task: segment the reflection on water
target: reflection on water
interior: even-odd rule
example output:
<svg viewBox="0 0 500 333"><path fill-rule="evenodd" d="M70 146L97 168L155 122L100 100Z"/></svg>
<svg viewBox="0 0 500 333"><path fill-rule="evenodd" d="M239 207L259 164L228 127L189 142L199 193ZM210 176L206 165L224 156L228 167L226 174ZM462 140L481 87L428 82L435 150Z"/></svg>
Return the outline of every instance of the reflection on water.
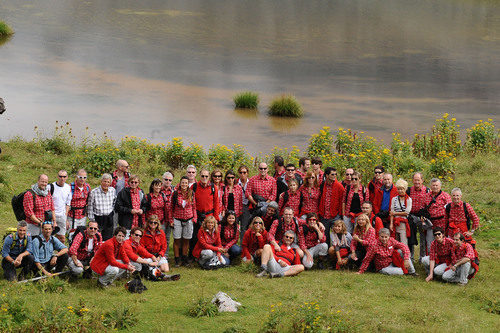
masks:
<svg viewBox="0 0 500 333"><path fill-rule="evenodd" d="M498 121L500 77L500 9L497 1L463 0L418 0L411 2L392 0L346 0L306 2L298 0L283 2L258 0L249 2L229 0L150 0L38 1L29 3L13 0L3 0L0 4L1 17L16 30L16 35L0 48L0 94L9 106L8 113L0 117L0 140L19 134L28 135L34 125L50 128L55 120L70 121L78 130L88 126L98 132L106 131L115 136L134 135L165 142L178 135L207 146L214 143L245 144L252 152L269 150L274 144L304 147L309 135L324 126L352 128L387 139L395 129L408 134L429 129L435 118L445 112L454 113L463 126L469 126L477 119L490 117ZM267 106L274 97L285 93L295 94L307 113L303 120L274 119L266 115ZM233 110L232 96L243 90L258 91L261 102L258 112Z"/></svg>

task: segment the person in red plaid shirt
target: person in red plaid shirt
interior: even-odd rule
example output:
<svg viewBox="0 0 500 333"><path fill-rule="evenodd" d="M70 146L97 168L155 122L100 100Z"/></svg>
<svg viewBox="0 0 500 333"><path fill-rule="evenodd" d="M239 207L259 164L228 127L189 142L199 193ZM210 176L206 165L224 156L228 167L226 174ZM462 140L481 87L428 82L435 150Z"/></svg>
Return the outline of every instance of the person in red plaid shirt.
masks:
<svg viewBox="0 0 500 333"><path fill-rule="evenodd" d="M126 228L128 237L132 228L144 225L144 214L146 210L146 199L144 193L139 187L140 181L138 175L131 175L129 179L129 187L126 187L118 193L115 205L115 210L119 216L118 221L119 225Z"/></svg>
<svg viewBox="0 0 500 333"><path fill-rule="evenodd" d="M314 213L318 214L319 208L319 202L321 193L319 183L317 177L315 173L311 171L307 172L305 177L303 186L301 186L299 190L301 193L300 214L298 215L303 219L305 219L308 213Z"/></svg>
<svg viewBox="0 0 500 333"><path fill-rule="evenodd" d="M377 241L372 243L369 247L358 274L364 273L373 259L375 262L375 268L377 272L389 275L402 275L406 273L413 275L416 275L413 265L410 259L410 252L407 246L391 237L389 229L383 227L379 232L379 237Z"/></svg>
<svg viewBox="0 0 500 333"><path fill-rule="evenodd" d="M437 178L433 178L430 185L431 189L431 192L429 192L426 199L425 204L429 206L428 210L433 227L440 227L446 230L446 213L445 208L446 204L451 203L451 198L449 194L441 190L441 181Z"/></svg>
<svg viewBox="0 0 500 333"><path fill-rule="evenodd" d="M279 205L279 215L283 215L284 207L291 207L294 211L295 216L298 217L300 212L301 194L298 189L299 189L299 185L297 179L290 179L287 181L288 185L288 190L280 194L278 205Z"/></svg>
<svg viewBox="0 0 500 333"><path fill-rule="evenodd" d="M296 173L303 179L308 171L311 169L311 159L307 157L304 157L300 158L298 163L299 167L299 169L297 169Z"/></svg>
<svg viewBox="0 0 500 333"><path fill-rule="evenodd" d="M327 259L328 250L328 246L326 242L326 237L324 233L320 228L318 222L318 217L316 213L308 213L306 217L306 221L307 225L302 225L302 232L304 239L304 244L306 246L302 249L304 253L302 263L306 269L311 269L314 263L314 258L319 258L318 264L318 268L323 269L325 268L325 263Z"/></svg>
<svg viewBox="0 0 500 333"><path fill-rule="evenodd" d="M422 210L426 205L425 203L427 199L429 190L423 183L423 175L419 172L414 173L412 178L413 186L407 189L407 193L412 200L412 207L410 213L411 214L410 218L415 217L416 220L421 217ZM425 228L419 228L418 232L420 236L420 247L419 245L420 258L423 258L430 251L430 247L433 239L432 230L425 230ZM410 251L412 252L412 259L413 257L413 247L410 247Z"/></svg>
<svg viewBox="0 0 500 333"><path fill-rule="evenodd" d="M324 173L321 169L322 167L322 162L321 158L315 157L311 159L312 167L312 171L316 176L319 184L323 183Z"/></svg>
<svg viewBox="0 0 500 333"><path fill-rule="evenodd" d="M374 176L370 182L369 181L368 187L369 197L373 199L374 198L376 193L383 185L383 176L385 169L382 165L376 165L374 169Z"/></svg>
<svg viewBox="0 0 500 333"><path fill-rule="evenodd" d="M246 193L245 193L248 199L254 207L258 207L258 200L259 198L265 202L266 204L276 199L277 189L276 180L268 175L268 167L266 163L259 163L259 175L254 176L250 178L247 188Z"/></svg>
<svg viewBox="0 0 500 333"><path fill-rule="evenodd" d="M275 156L274 159L274 168L275 172L273 176L273 178L277 181L279 177L281 177L285 172L284 161L283 157L279 156Z"/></svg>
<svg viewBox="0 0 500 333"><path fill-rule="evenodd" d="M170 243L170 237L172 230L170 223L171 218L169 217L172 212L171 207L171 201L174 188L172 184L174 176L175 175L171 172L166 171L163 175L162 179L163 183L162 189L161 191L164 196L166 200L165 206L164 219L165 220L164 227L165 234L167 245L167 251Z"/></svg>
<svg viewBox="0 0 500 333"><path fill-rule="evenodd" d="M292 230L297 236L298 244L294 243L293 246L297 248L301 258L305 255L301 249L305 249L305 243L303 235L301 226L306 222L295 217L294 216L293 208L287 207L284 210L283 217L278 219L274 221L268 233L268 242L274 247L275 251L280 251L278 241L283 238L284 233L288 230Z"/></svg>
<svg viewBox="0 0 500 333"><path fill-rule="evenodd" d="M86 225L87 217L87 208L88 198L91 190L90 185L86 184L87 176L87 172L83 169L79 169L76 176L75 182L71 183L72 198L66 224L66 230L70 230L69 231L70 238L75 231L77 227Z"/></svg>
<svg viewBox="0 0 500 333"><path fill-rule="evenodd" d="M237 220L236 215L234 211L227 211L219 226L219 230L221 241L222 246L229 257L230 263L241 255L242 251L241 247L237 245L238 240L240 235L240 229L239 225L236 220Z"/></svg>
<svg viewBox="0 0 500 333"><path fill-rule="evenodd" d="M26 221L28 224L27 233L31 236L36 236L40 234L42 224L46 218L46 212L50 212L52 216L51 221L55 224L55 213L54 204L48 186L48 176L42 173L38 178L38 182L30 187L32 188L24 194L23 201L24 212L26 217Z"/></svg>
<svg viewBox="0 0 500 333"><path fill-rule="evenodd" d="M351 248L351 254L349 260L352 264L359 268L366 255L369 245L377 240L375 228L371 225L369 216L363 213L356 218L356 223L352 237L350 248Z"/></svg>
<svg viewBox="0 0 500 333"><path fill-rule="evenodd" d="M438 226L433 229L434 240L431 245L430 251L430 255L422 258L421 261L429 275L425 278L427 282L431 281L434 277L435 274L438 277L442 277L446 269L450 266L452 262L452 258L454 243L453 239L445 237L444 230Z"/></svg>
<svg viewBox="0 0 500 333"><path fill-rule="evenodd" d="M474 250L471 244L465 242L465 236L461 233L456 233L454 236L454 245L452 255L452 265L449 270L445 271L442 277L444 281L452 283L458 283L461 285L466 285L468 281L468 276L474 273L474 268L472 268L471 263L475 258Z"/></svg>
<svg viewBox="0 0 500 333"><path fill-rule="evenodd" d="M267 232L264 227L264 223L261 217L254 217L247 231L246 231L242 241L242 258L243 262L251 263L256 259L261 256L264 245L266 244L268 239Z"/></svg>
<svg viewBox="0 0 500 333"><path fill-rule="evenodd" d="M333 223L342 213L342 205L344 193L344 188L341 183L337 179L337 172L335 168L331 167L327 167L325 170L325 181L320 186L320 193L319 210L318 214L322 223L325 227L325 231L328 245L330 241L330 230Z"/></svg>
<svg viewBox="0 0 500 333"><path fill-rule="evenodd" d="M460 188L455 188L451 191L452 203L448 204L449 206L445 207L447 224L448 237L452 237L455 233L460 232L465 236L469 243L474 233L479 227L479 218L469 203L464 203L462 200L462 192ZM464 205L467 212L467 216L465 212Z"/></svg>
<svg viewBox="0 0 500 333"><path fill-rule="evenodd" d="M98 223L94 221L90 221L85 231L77 233L74 238L68 251L69 252L68 265L73 275L77 276L83 273L85 278L91 278L90 262L99 248L102 244L102 237L98 230Z"/></svg>

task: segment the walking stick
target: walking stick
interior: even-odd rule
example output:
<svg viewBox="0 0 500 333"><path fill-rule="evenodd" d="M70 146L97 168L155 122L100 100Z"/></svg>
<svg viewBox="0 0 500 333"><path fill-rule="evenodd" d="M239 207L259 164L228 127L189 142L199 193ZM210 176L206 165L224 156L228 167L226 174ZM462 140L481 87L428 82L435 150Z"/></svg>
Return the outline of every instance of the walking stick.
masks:
<svg viewBox="0 0 500 333"><path fill-rule="evenodd" d="M41 275L43 276L32 278L33 279L28 279L16 282L19 283L23 283L32 282L44 279L50 277L46 275ZM63 275L66 274L70 272L70 270L66 271L65 271L52 274L51 278L52 277L57 276L59 275Z"/></svg>

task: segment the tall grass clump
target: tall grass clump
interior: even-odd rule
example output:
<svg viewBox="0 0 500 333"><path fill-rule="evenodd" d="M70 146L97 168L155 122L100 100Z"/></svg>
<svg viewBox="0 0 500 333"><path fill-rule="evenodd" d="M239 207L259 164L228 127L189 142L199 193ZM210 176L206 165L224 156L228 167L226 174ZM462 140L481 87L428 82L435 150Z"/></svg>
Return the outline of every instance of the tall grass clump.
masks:
<svg viewBox="0 0 500 333"><path fill-rule="evenodd" d="M4 37L12 35L14 32L5 22L1 21L0 22L0 37Z"/></svg>
<svg viewBox="0 0 500 333"><path fill-rule="evenodd" d="M259 98L257 93L246 91L247 92L243 92L239 93L233 97L233 101L235 105L235 108L246 109L257 109L258 104L259 102Z"/></svg>
<svg viewBox="0 0 500 333"><path fill-rule="evenodd" d="M271 103L269 107L269 115L273 116L284 117L293 117L298 118L303 116L303 108L297 100L294 95L283 95L274 99Z"/></svg>

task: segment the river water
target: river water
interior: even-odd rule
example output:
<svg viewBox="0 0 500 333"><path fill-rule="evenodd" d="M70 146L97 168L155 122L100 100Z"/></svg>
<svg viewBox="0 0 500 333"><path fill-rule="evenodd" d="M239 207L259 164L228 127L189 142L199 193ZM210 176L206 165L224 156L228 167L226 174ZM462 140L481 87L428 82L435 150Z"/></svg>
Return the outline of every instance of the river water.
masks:
<svg viewBox="0 0 500 333"><path fill-rule="evenodd" d="M32 136L34 125L51 131L56 120L69 122L78 134L88 127L99 134L105 131L115 137L133 135L164 143L177 136L208 146L215 143L245 145L251 153L267 152L275 145L304 147L310 134L324 126L351 128L389 141L391 131L400 131L406 136L429 130L435 119L446 112L454 115L464 128L481 119L492 118L498 122L500 106L500 1L448 0L416 0L276 1L200 0L195 1L129 0L41 0L35 1L1 0L0 18L14 28L17 33L0 47L0 95L6 102L7 112L0 117L0 139L5 140L15 135ZM268 102L284 93L294 94L303 105L306 116L299 120L274 119L266 115ZM234 111L231 97L244 89L259 92L261 100L259 112Z"/></svg>

